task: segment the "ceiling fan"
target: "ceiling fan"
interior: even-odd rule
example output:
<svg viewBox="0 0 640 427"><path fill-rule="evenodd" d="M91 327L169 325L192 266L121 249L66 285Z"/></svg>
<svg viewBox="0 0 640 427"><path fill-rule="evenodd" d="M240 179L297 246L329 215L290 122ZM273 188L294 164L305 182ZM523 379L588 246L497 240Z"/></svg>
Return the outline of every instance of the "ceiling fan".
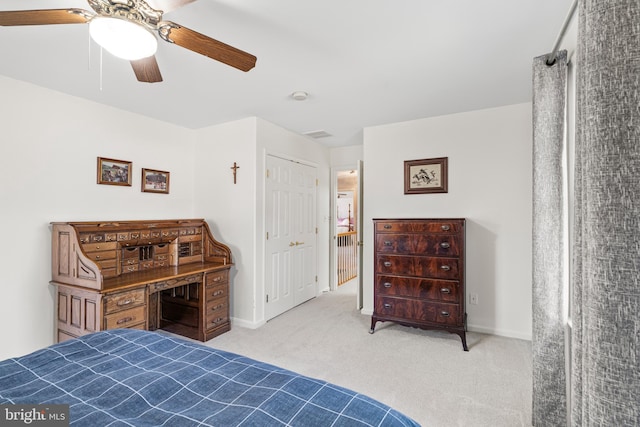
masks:
<svg viewBox="0 0 640 427"><path fill-rule="evenodd" d="M94 12L78 8L10 11L0 11L0 26L14 26L89 23L91 37L106 50L117 56L129 60L139 81L152 83L163 81L154 53L158 43L154 31L165 41L198 53L246 72L255 66L257 58L253 55L170 21L162 20L163 14L196 0L86 0ZM140 48L140 51L130 52L132 48Z"/></svg>

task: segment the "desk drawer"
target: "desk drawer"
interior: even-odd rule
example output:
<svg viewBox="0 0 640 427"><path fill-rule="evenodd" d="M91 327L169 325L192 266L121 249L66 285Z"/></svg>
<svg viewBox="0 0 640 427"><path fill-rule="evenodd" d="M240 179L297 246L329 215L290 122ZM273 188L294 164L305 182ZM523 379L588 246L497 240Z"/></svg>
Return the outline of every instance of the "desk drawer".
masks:
<svg viewBox="0 0 640 427"><path fill-rule="evenodd" d="M228 269L223 271L211 272L206 274L206 285L209 286L214 286L220 284L229 282L228 281Z"/></svg>
<svg viewBox="0 0 640 427"><path fill-rule="evenodd" d="M143 306L138 307L105 316L106 329L126 328L144 323L146 320L146 307Z"/></svg>
<svg viewBox="0 0 640 427"><path fill-rule="evenodd" d="M110 259L115 259L116 257L116 252L114 251L99 251L97 252L90 252L86 254L88 258L94 261L98 261Z"/></svg>
<svg viewBox="0 0 640 427"><path fill-rule="evenodd" d="M212 287L207 286L205 293L206 295L205 300L208 302L212 300L228 296L228 288L227 284L222 284L218 286L210 286Z"/></svg>
<svg viewBox="0 0 640 427"><path fill-rule="evenodd" d="M144 289L140 289L106 296L104 299L105 314L109 314L132 307L145 304L145 293Z"/></svg>
<svg viewBox="0 0 640 427"><path fill-rule="evenodd" d="M86 253L91 252L106 251L115 250L118 243L114 242L105 242L103 243L91 243L83 244L82 247L83 249Z"/></svg>

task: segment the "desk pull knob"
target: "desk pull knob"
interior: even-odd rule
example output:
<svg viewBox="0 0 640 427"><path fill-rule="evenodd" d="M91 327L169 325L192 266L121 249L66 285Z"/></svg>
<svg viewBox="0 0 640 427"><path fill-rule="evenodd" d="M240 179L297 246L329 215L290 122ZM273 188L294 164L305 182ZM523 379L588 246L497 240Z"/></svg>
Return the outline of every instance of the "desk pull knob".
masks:
<svg viewBox="0 0 640 427"><path fill-rule="evenodd" d="M392 306L391 304L387 303L386 303L382 306L386 309L390 309Z"/></svg>
<svg viewBox="0 0 640 427"><path fill-rule="evenodd" d="M448 317L450 316L449 312L445 311L442 311L441 314L443 317Z"/></svg>
<svg viewBox="0 0 640 427"><path fill-rule="evenodd" d="M392 242L390 241L384 241L384 245L387 246L391 246L392 244Z"/></svg>
<svg viewBox="0 0 640 427"><path fill-rule="evenodd" d="M384 266L387 267L391 267L392 263L388 261L386 261L385 263L384 261Z"/></svg>
<svg viewBox="0 0 640 427"><path fill-rule="evenodd" d="M448 225L442 225L441 228L441 230L445 231L449 231L450 230L450 226Z"/></svg>
<svg viewBox="0 0 640 427"><path fill-rule="evenodd" d="M446 271L450 271L451 269L451 267L447 265L442 265L440 268L441 270Z"/></svg>
<svg viewBox="0 0 640 427"><path fill-rule="evenodd" d="M392 227L392 225L390 224L385 224L384 227L384 229L391 229Z"/></svg>
<svg viewBox="0 0 640 427"><path fill-rule="evenodd" d="M131 304L134 301L131 299L125 299L127 300L118 301L117 305L119 306L123 306Z"/></svg>
<svg viewBox="0 0 640 427"><path fill-rule="evenodd" d="M442 242L441 244L440 242L440 247L446 249L450 248L450 244L447 242Z"/></svg>
<svg viewBox="0 0 640 427"><path fill-rule="evenodd" d="M386 288L391 288L392 286L392 284L388 282L386 282L382 285Z"/></svg>
<svg viewBox="0 0 640 427"><path fill-rule="evenodd" d="M441 287L440 292L446 294L450 294L451 292L452 291L448 288L442 288Z"/></svg>

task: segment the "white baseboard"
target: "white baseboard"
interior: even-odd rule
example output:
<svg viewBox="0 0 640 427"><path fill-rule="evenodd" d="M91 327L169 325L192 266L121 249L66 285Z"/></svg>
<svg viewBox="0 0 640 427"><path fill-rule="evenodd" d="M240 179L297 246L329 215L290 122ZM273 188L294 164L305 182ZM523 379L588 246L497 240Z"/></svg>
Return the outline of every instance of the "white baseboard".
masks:
<svg viewBox="0 0 640 427"><path fill-rule="evenodd" d="M469 324L466 329L470 332L475 332L493 335L530 341L533 339L531 333L524 333L517 331L485 327L476 325Z"/></svg>
<svg viewBox="0 0 640 427"><path fill-rule="evenodd" d="M524 333L517 331L485 327L477 325L469 324L466 329L470 332L475 332L505 337L509 338L513 338L530 341L533 339L531 333ZM361 309L361 314L367 316L371 316L374 312L370 309L365 309Z"/></svg>
<svg viewBox="0 0 640 427"><path fill-rule="evenodd" d="M255 322L251 322L243 319L240 319L232 317L231 322L232 326L237 326L246 328L251 329L256 329L266 324L266 321Z"/></svg>

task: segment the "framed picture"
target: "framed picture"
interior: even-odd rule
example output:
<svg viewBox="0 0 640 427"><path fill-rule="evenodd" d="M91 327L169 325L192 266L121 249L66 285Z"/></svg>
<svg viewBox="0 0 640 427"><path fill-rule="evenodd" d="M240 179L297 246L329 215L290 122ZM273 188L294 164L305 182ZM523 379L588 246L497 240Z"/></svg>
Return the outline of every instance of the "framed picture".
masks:
<svg viewBox="0 0 640 427"><path fill-rule="evenodd" d="M448 172L447 167L448 161L447 157L438 158L404 161L404 194L444 193L448 193Z"/></svg>
<svg viewBox="0 0 640 427"><path fill-rule="evenodd" d="M169 193L170 176L169 172L142 168L142 192L162 193L167 194Z"/></svg>
<svg viewBox="0 0 640 427"><path fill-rule="evenodd" d="M132 174L132 162L99 157L97 159L97 183L100 184L126 186L131 186Z"/></svg>

